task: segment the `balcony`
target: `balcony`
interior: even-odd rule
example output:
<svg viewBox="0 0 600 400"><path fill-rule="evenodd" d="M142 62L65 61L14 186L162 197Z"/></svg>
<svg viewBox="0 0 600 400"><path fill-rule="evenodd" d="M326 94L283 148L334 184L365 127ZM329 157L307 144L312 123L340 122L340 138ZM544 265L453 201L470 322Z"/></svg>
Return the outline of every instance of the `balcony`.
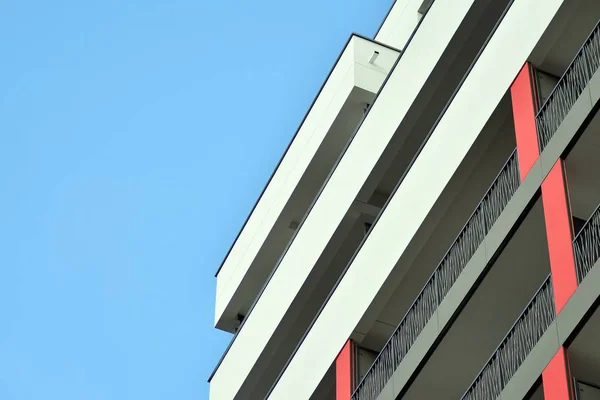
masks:
<svg viewBox="0 0 600 400"><path fill-rule="evenodd" d="M569 344L568 349L572 374L575 378L576 399L595 399L600 393L599 387L600 383L600 352L597 343L600 332L600 313L598 306L600 275L598 270L593 278L583 290L588 293L576 293L569 301L559 316L556 317L550 275L545 281L475 379L461 399L465 400L507 398L517 395L514 389L507 393L502 392L513 378L535 349L537 362L530 362L526 372L519 378L521 386L525 387L518 395L527 391L532 394L527 398L538 400L544 399L543 390L539 383L530 390L526 388L536 383L522 378L538 375L561 344ZM595 211L574 240L574 248L578 249L577 266L581 284L600 258L600 238L597 234L598 230L598 211ZM557 318L560 325L552 329L563 333L553 345L547 345L555 340L556 333L551 333L550 340L538 346L539 341ZM581 318L586 323L578 330ZM573 313L574 308L580 311ZM531 367L536 364L537 370Z"/></svg>
<svg viewBox="0 0 600 400"><path fill-rule="evenodd" d="M376 399L406 355L411 347L447 294L496 221L519 186L519 177L516 150L511 155L474 211L434 271L408 311L364 377L358 385L352 397L353 400L371 400Z"/></svg>
<svg viewBox="0 0 600 400"><path fill-rule="evenodd" d="M538 111L536 118L540 150L544 149L562 123L569 112L600 66L600 21L594 28L559 81Z"/></svg>
<svg viewBox="0 0 600 400"><path fill-rule="evenodd" d="M395 196L396 187L387 208L387 221L385 221L386 214L382 214L381 220L372 229L368 240L363 243L357 256L343 273L343 277L319 313L324 314L324 318L317 317L308 330L292 360L284 371L282 379L278 381L276 394L281 396L303 377L308 391L312 392L316 376L322 377L325 367L315 365L328 359L327 368L341 343L340 337L343 332L345 341L349 335L367 350L373 350L378 354L389 343L389 339L401 321L395 319L403 316L410 309L415 308L415 298L425 297L424 292L416 293L425 283L430 282L433 271L456 235L472 213L485 190L476 189L467 194L458 188L470 188L474 185L454 186L455 182L447 185L440 197L448 196L442 201L438 201L414 235L412 229L407 223L409 218L406 214L419 208L417 204L398 200L401 196ZM479 354L469 360L469 372L460 377L460 383L455 385L446 379L435 389L443 393L449 393L445 390L448 386L457 397L462 394L485 361L527 303L539 285L549 273L546 244L543 239L544 235L543 222L540 203L535 201L535 192L541 183L543 168L538 164L535 172L539 174L539 180L525 185L526 180L513 197L519 197L518 206L507 204L511 211L500 216L501 224L496 223L492 228L494 232L489 241L489 252L479 246L439 305L433 306L436 317L429 318L424 327L417 326L417 333L410 349L400 363L413 362L416 357L411 356L417 347L420 351L425 347L421 342L433 341L426 349L440 354L425 354L405 384L412 387L405 390L406 398L419 398L420 394L427 393L427 379L416 375L429 377L441 375L453 367L441 368L444 363L443 355L447 355L455 347L467 352L473 349L468 340L474 330L478 330L482 320L493 325L489 328L476 350ZM549 46L547 41L539 50L548 55L549 60L562 51L569 54L571 48L564 45L563 39L570 41L574 37L580 41L577 34L562 36ZM390 240L383 238L384 234L395 239L397 247L404 249L392 253L402 253L391 262L391 256L375 243ZM502 301L506 298L506 287L515 284L515 295L510 298L510 307L502 312L500 318L496 318L495 302ZM433 338L428 327L436 324L441 316L446 319L441 325L448 323L452 327L434 333L439 336ZM405 221L401 228L410 232L411 243L404 244L404 236L408 235L392 229L388 226L399 220ZM565 24L564 20L556 24L562 27L568 25L569 30L573 25L584 26L586 36L589 32L578 15ZM336 320L331 316L343 313L348 319L334 327L326 322L328 316L330 321ZM542 57L543 61L540 65L546 67L553 63L557 69L566 67L569 59L563 64L561 59L557 63L555 57L552 63ZM524 282L513 282L513 277L523 269L530 273ZM503 95L497 87L489 87L493 92L494 108L498 103ZM404 206L405 214L389 212L395 202ZM487 108L474 114L484 114L484 121L490 118L491 111L486 104ZM536 251L524 261L516 257L520 254L531 252L532 248ZM532 48L543 32L531 33ZM352 333L357 312L363 315ZM480 80L473 80L479 88L487 86ZM478 136L485 127L475 123ZM471 126L465 128L465 135L473 135ZM449 110L458 103L465 108L464 97L462 102L454 101ZM396 133L395 138L398 137L408 143L410 139ZM583 19L587 21L593 13L586 12ZM484 170L475 163L470 166L479 171ZM502 90L506 90L514 76L513 74ZM478 192L477 199L471 203L473 192ZM408 128L403 121L397 131ZM382 285L374 299L373 287L378 288ZM410 369L400 366L394 373ZM467 203L469 210L463 214L462 209ZM519 69L527 56L519 59ZM484 304L484 307L473 307L473 303ZM424 305L425 315L432 308ZM316 372L305 370L309 364ZM506 161L510 151L503 156L502 161ZM401 164L395 171L405 171ZM406 196L406 184L403 189L400 193ZM450 129L446 126L446 134L451 136ZM428 241L433 236L442 240ZM502 72L494 68L494 76ZM525 10L521 9L518 13L528 15ZM502 46L509 41L502 37ZM492 180L491 176L486 182L486 188ZM490 299L486 297L486 293L493 293ZM521 21L515 17L510 23ZM472 114L475 104L470 104ZM459 175L468 176L463 170ZM512 53L506 51L506 56L510 57ZM470 272L482 268L476 274ZM374 261L380 262L375 269ZM488 237L482 239L485 245ZM552 48L552 44L557 44L556 49ZM341 303L345 306L344 310L340 308ZM323 349L322 353L317 354L319 349ZM500 164L491 171L499 169ZM508 46L512 52L514 46ZM401 319L408 321L407 316ZM452 212L460 208L460 212ZM368 267L370 275L366 275ZM456 293L464 293L462 297ZM490 315L494 315L494 319L490 319ZM396 362L391 356L389 360ZM396 302L397 297L402 299ZM436 286L435 293L439 291ZM385 223L385 228L380 227Z"/></svg>
<svg viewBox="0 0 600 400"><path fill-rule="evenodd" d="M239 328L241 320L248 316L255 301L296 232L300 222L309 210L313 201L361 120L366 106L371 104L400 54L397 50L353 34L349 39L270 179L217 273L217 288L215 308L215 324L217 328L233 333ZM374 52L379 54L374 62L368 62Z"/></svg>
<svg viewBox="0 0 600 400"><path fill-rule="evenodd" d="M515 394L506 395L502 392L532 352L542 337L556 318L552 288L551 276L548 276L508 333L489 359L461 399L465 400L505 398ZM557 346L569 341L569 333L578 333L569 348L572 371L575 377L583 377L585 383L576 384L577 391L596 392L596 387L600 382L597 377L600 372L600 354L597 350L597 339L600 334L600 313L596 312L579 334L575 329L579 322L578 317L584 317L588 312L586 307L579 316L559 315L562 320L568 319L572 326L568 329L563 329L564 333ZM597 208L590 218L580 230L573 243L576 256L576 265L580 285L600 258L600 231L599 226L600 212ZM546 350L546 360L555 354L556 348L543 345L535 356L544 361L542 350ZM562 312L569 314L574 302L582 302L575 294ZM541 388L534 389L531 399L543 399ZM597 307L595 299L599 294L594 294L588 306ZM599 274L595 275L596 282L591 282L592 286L598 287L597 279ZM542 361L538 366L544 366L546 362ZM586 396L576 398L586 399ZM531 370L527 375L532 376ZM557 330L561 332L561 325Z"/></svg>
<svg viewBox="0 0 600 400"><path fill-rule="evenodd" d="M411 167L439 114L444 108L474 57L479 51L495 21L504 9L505 2L488 1L465 4L470 7L456 34L435 66L432 76L425 83L410 106L405 119L397 108L410 100L406 82L401 87L395 86L398 80L407 81L406 76L414 77L414 55L419 54L431 45L431 35L437 38L445 36L440 34L438 20L448 21L448 15L461 13L455 4L442 4L436 13L435 3L426 17L421 20L423 25L415 35L414 40L405 50L395 70L361 126L348 151L320 196L311 214L322 204L328 204L327 215L337 214L340 210L341 194L354 190L357 183L361 184L358 196L372 203L384 205L402 178ZM448 246L465 222L503 164L514 149L514 135L507 135L497 142L499 150L491 153L492 157L481 164L472 181L468 183L470 168L462 170L460 176L463 193L455 192L460 186L453 185L444 195L446 200L436 212L464 194L468 201L458 202L455 209L461 211L451 215L451 230L444 227L444 246ZM286 392L294 391L299 397L308 397L312 394L328 368L338 349L337 344L327 345L320 339L319 348L327 347L326 351L301 351L299 355L314 354L309 362L293 362L299 358L295 353L271 393L271 397L284 396ZM369 148L387 134L392 135L387 145L377 153L377 162L364 184L357 177L356 173L346 177L340 183L338 176L347 176L350 169L348 164L353 163L352 171L361 172L355 166L366 165L365 158L371 156ZM360 307L349 307L347 301L343 312L353 313L345 322L360 318L372 297L371 292L381 285L373 284L365 291L360 291L360 296L354 295L353 300L363 303ZM354 326L342 326L336 323L335 327L327 328L327 341L346 341ZM428 266L431 272L447 248L435 251L435 257ZM422 203L434 202L438 195L437 189L427 194L428 200ZM355 262L364 251L365 239L350 264ZM385 274L393 265L379 265L378 274ZM429 162L427 169L417 168L416 175L428 174L431 167ZM303 388L298 388L298 379L292 377L297 374L303 376ZM324 224L322 215L319 222L319 235L323 235ZM343 295L346 291L337 286L332 295ZM306 329L307 335L317 331L314 324ZM381 129L394 119L393 130ZM393 98L381 103L382 98L390 92ZM301 341L301 346L307 345L306 335ZM474 156L483 157L483 152L473 152ZM411 218L416 221L428 215L422 215ZM393 111L382 112L389 104ZM452 156L460 161L465 154ZM451 176L456 167L446 169ZM325 302L325 307L331 306L329 297ZM446 185L446 181L439 186L441 192ZM370 232L377 232L379 226L374 226ZM327 323L335 324L336 319L329 319ZM411 223L417 230L420 223ZM368 131L374 124L377 130ZM331 201L334 195L338 198L335 202ZM347 158L351 153L356 159ZM433 228L433 221L426 229ZM435 218L445 214L439 212ZM425 38L427 43L418 42ZM475 31L483 34L471 34ZM328 203L321 203L327 198ZM316 315L323 312L323 307Z"/></svg>
<svg viewBox="0 0 600 400"><path fill-rule="evenodd" d="M494 352L465 394L460 399L465 400L497 399L502 390L510 380L546 330L555 317L554 300L552 290L551 276L548 276L508 333Z"/></svg>
<svg viewBox="0 0 600 400"><path fill-rule="evenodd" d="M237 395L241 398L262 398L324 299L363 237L365 223L372 222L379 208L365 202L353 202L337 228L336 234L315 240L315 235L311 235L314 244L322 244L323 248L310 275L293 283L305 282L285 312L280 313L274 325L265 324L262 316L256 316L257 305L271 302L263 298L282 261L296 239L316 199L364 117L366 105L372 103L398 58L399 51L357 35L352 34L283 157L230 251L217 275L217 299L215 307L215 323L218 328L235 333L229 345L209 379L212 392L227 397ZM255 346L257 337L263 341L259 352L250 356L245 345L239 341L250 340ZM285 285L270 286L289 295L289 280ZM275 318L272 308L267 305L266 316ZM271 333L265 333L265 325L272 328ZM246 369L244 373L238 373L242 364ZM281 301L282 294L278 293L273 296Z"/></svg>
<svg viewBox="0 0 600 400"><path fill-rule="evenodd" d="M478 207L457 239L428 280L425 286L417 296L415 300L376 358L372 366L360 382L354 394L353 399L374 399L383 391L390 379L409 352L413 345L441 304L447 294L489 230L489 226L477 220L480 216L485 214L480 211ZM549 94L543 108L537 116L538 124L545 124L549 126L550 116L557 111L550 105L555 103L557 99L562 98L556 93L562 93L560 89L556 89ZM598 30L597 25L591 34L585 42L585 47L577 53L577 57L581 58L581 54L586 54L588 61L595 48L596 34ZM591 72L583 78L583 87L589 82L598 63L591 62L587 64ZM548 53L547 61L543 65L547 66L551 64L549 60L553 59L555 67L561 64L553 55L554 49ZM581 65L574 61L567 69L566 76L575 76L572 65ZM557 88L566 87L564 82L570 82L573 78L566 78L559 81ZM563 43L553 43L558 48L569 48ZM540 136L540 142L545 146L549 140L543 141L546 136ZM578 96L582 93L583 88L577 91L570 90ZM545 266L540 269L549 271L547 261ZM446 263L457 267L443 267ZM589 235L600 235L600 230ZM543 231L539 229L536 234L543 235ZM579 19L571 18L570 24ZM470 224L478 228L468 229ZM412 390L413 396L418 397L414 395L419 390ZM563 114L559 119L564 119L567 113ZM600 248L596 248L595 252L600 252ZM571 105L577 100L576 96ZM591 261L586 261L589 266Z"/></svg>
<svg viewBox="0 0 600 400"><path fill-rule="evenodd" d="M597 206L600 201L600 176L598 172L600 168L600 160L597 155L600 150L600 113L595 111L597 107L584 117L587 122L583 124L578 133L573 138L564 157L565 161L565 171L568 183L571 212L573 216L573 225L575 236L573 245L579 283L581 283L600 255L600 211ZM553 138L549 145L555 146ZM556 140L560 141L564 140L557 137ZM600 76L598 72L596 78Z"/></svg>
<svg viewBox="0 0 600 400"><path fill-rule="evenodd" d="M543 391L539 383L530 390L533 383L530 378L539 374L560 345L571 343L569 349L572 372L576 379L575 388L579 399L595 398L600 382L597 377L600 373L600 354L597 350L597 339L600 334L600 313L596 312L582 330L578 332L579 321L597 307L600 270L592 272L600 259L600 196L599 178L600 162L597 156L600 145L600 114L592 113L585 117L589 122L567 147L565 164L575 235L573 242L576 269L579 287L559 315L555 315L550 275L546 280L498 347L493 353L462 398L466 400L475 399L516 398L530 392L530 399L544 399ZM586 277L594 273L593 281L586 282ZM522 364L525 371L516 377ZM553 323L558 325L549 329Z"/></svg>
<svg viewBox="0 0 600 400"><path fill-rule="evenodd" d="M538 343L556 317L552 292L551 276L549 275L482 369L461 399L465 400L486 399L495 399L501 396L502 392ZM585 383L581 382L575 384L577 392L599 393L596 385L600 384L597 377L600 372L600 353L596 351L598 334L600 336L600 313L596 312L581 333L578 334L569 349L573 375L585 378ZM581 284L600 258L600 211L598 206L589 219L580 229L573 242L576 258L576 264L579 282ZM544 399L540 387L531 394L533 399ZM572 330L578 322L577 318L570 318L573 325ZM568 301L575 302L581 301L575 296ZM551 348L546 356L552 356L555 350ZM566 333L559 345L568 340ZM567 305L563 312L570 313ZM577 398L586 399L589 394ZM593 307L597 307L597 302L593 301ZM591 285L598 286L596 281Z"/></svg>

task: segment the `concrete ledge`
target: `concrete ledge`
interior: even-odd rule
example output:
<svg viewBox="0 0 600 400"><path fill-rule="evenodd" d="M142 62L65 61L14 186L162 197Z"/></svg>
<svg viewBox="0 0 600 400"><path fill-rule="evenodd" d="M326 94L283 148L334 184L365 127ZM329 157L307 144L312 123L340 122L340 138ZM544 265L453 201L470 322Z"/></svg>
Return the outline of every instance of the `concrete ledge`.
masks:
<svg viewBox="0 0 600 400"><path fill-rule="evenodd" d="M395 397L393 385L393 379L386 384L386 385L380 394L379 393L378 399L383 400L395 400Z"/></svg>

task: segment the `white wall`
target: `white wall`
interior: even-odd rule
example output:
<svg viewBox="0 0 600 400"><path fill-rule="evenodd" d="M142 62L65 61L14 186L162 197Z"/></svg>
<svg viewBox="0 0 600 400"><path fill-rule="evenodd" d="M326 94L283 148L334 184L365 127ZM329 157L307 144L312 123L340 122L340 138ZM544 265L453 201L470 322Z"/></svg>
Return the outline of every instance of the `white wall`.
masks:
<svg viewBox="0 0 600 400"><path fill-rule="evenodd" d="M383 81L393 66L398 57L398 52L382 46L376 45L372 42L355 36L351 44L353 52L354 72L355 85L372 93L377 93L382 85ZM368 63L375 50L379 52L379 54L373 63Z"/></svg>
<svg viewBox="0 0 600 400"><path fill-rule="evenodd" d="M354 35L341 57L280 165L222 267L217 277L217 283L215 313L215 324L219 321L237 289L291 195L307 168L353 88L357 86L376 93L397 58L398 52L355 36ZM368 64L368 60L374 49L381 53L374 64ZM359 55L361 64L355 64ZM357 65L361 73L357 77Z"/></svg>
<svg viewBox="0 0 600 400"><path fill-rule="evenodd" d="M307 399L311 394L387 278L396 263L498 104L563 1L559 0L516 0L476 65L391 201L331 298L272 393L270 399ZM440 30L452 21L457 8L462 8L466 5L460 1L439 1L434 3L421 28L433 25L435 29L422 32L430 35L427 48L431 49ZM410 52L417 49L415 40L405 55L404 76L414 76L419 74L424 61L411 63ZM380 129L391 129L383 124L386 109L391 106L398 110L398 105L389 99L384 104L382 96L378 105L383 114L373 113L373 117L381 118ZM405 90L401 80L390 80L384 93L398 93ZM360 161L360 154L348 151L348 163ZM376 134L376 124L369 124L367 133Z"/></svg>
<svg viewBox="0 0 600 400"><path fill-rule="evenodd" d="M352 51L344 51L337 65L300 129L260 200L232 248L217 276L215 315L215 322L219 319L229 299L240 282L257 253L288 199L323 139L329 127L351 91L353 78L350 73L352 69Z"/></svg>
<svg viewBox="0 0 600 400"><path fill-rule="evenodd" d="M394 4L392 9L385 20L375 38L375 40L389 45L401 50L405 47L405 45L421 17L418 10L424 0L397 0Z"/></svg>
<svg viewBox="0 0 600 400"><path fill-rule="evenodd" d="M317 102L301 130L312 128L312 132L298 134L293 144L231 253L217 279L217 299L215 321L219 319L259 249L296 185L304 173L313 156L353 88L360 87L374 92L378 90L396 60L398 52L358 37L353 37ZM235 395L282 318L333 233L325 234L319 228L319 220L313 220L308 235L304 224L269 284L248 316L229 350L211 380L211 399L230 399ZM373 64L367 63L375 49L381 54ZM317 244L313 251L305 254L306 246ZM302 261L310 253L312 263ZM336 226L341 221L341 217L335 221Z"/></svg>
<svg viewBox="0 0 600 400"><path fill-rule="evenodd" d="M344 216L393 134L396 128L425 82L474 0L454 0L450 2L440 2L437 11L435 3L421 27L410 47L403 57L361 128L279 266L224 359L211 381L211 396L213 400L233 398L279 323L335 230Z"/></svg>
<svg viewBox="0 0 600 400"><path fill-rule="evenodd" d="M273 276L244 325L211 382L211 399L216 400L233 398L304 282L331 237L375 165L399 124L427 79L474 0L454 0L436 2L395 69L354 139ZM303 387L298 392L298 398L307 399L334 359L330 357L327 368L310 373L314 380L305 387L302 379L295 383ZM284 389L274 398L290 398L290 393ZM304 366L302 374L306 373L312 362L307 362ZM333 332L339 339L341 331L334 327ZM337 354L342 345L335 345L333 352ZM320 358L319 368L323 365ZM342 333L347 338L350 334Z"/></svg>

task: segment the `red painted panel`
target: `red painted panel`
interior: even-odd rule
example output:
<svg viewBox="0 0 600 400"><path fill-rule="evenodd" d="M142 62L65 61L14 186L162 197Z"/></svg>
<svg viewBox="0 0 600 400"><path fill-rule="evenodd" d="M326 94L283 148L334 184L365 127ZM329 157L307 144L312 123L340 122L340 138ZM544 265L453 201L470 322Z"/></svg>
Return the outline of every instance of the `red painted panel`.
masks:
<svg viewBox="0 0 600 400"><path fill-rule="evenodd" d="M511 87L511 96L516 139L521 180L522 182L539 156L539 150L537 132L535 120L535 100L532 89L533 87L531 67L529 63L525 63Z"/></svg>
<svg viewBox="0 0 600 400"><path fill-rule="evenodd" d="M336 359L335 369L336 371L336 400L350 400L351 398L353 387L353 376L354 372L353 369L354 361L353 359L354 355L353 342L349 339L343 347Z"/></svg>
<svg viewBox="0 0 600 400"><path fill-rule="evenodd" d="M542 376L544 395L544 400L570 400L573 392L571 376L567 352L563 345L543 371Z"/></svg>
<svg viewBox="0 0 600 400"><path fill-rule="evenodd" d="M571 224L571 215L567 192L563 161L559 158L542 184L542 197L545 220L550 262L554 292L556 311L558 313L576 289L577 282L574 255L572 243L573 235Z"/></svg>

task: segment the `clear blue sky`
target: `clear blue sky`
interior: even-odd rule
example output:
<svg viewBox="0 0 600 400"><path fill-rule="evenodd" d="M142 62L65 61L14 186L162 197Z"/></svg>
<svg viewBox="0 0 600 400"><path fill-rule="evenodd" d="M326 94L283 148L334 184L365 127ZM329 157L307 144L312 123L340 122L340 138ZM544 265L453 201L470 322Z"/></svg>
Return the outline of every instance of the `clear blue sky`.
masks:
<svg viewBox="0 0 600 400"><path fill-rule="evenodd" d="M372 36L388 9L392 0L216 1L200 0L62 1L3 0L0 7L0 400L205 399L208 395L207 378L231 337L212 328L215 284L214 273L351 31Z"/></svg>

